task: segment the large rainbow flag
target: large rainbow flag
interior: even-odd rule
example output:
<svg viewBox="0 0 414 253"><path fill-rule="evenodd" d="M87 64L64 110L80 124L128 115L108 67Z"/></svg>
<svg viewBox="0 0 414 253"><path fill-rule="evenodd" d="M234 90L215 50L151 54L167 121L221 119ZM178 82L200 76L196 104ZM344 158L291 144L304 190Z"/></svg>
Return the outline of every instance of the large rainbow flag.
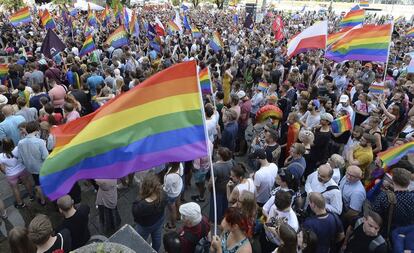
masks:
<svg viewBox="0 0 414 253"><path fill-rule="evenodd" d="M93 113L61 126L56 127L52 131L56 138L56 147L44 162L40 172L40 180L43 191L50 199L54 200L68 193L76 181L83 179L92 179L119 178L127 175L132 172L146 170L165 163L193 160L208 155L206 134L203 119L203 107L199 92L195 60L183 63L177 64L152 76L138 86L110 101Z"/></svg>
<svg viewBox="0 0 414 253"><path fill-rule="evenodd" d="M102 12L100 16L101 21L103 26L107 26L109 23L111 18L110 9L109 11L109 7L107 4L105 8Z"/></svg>
<svg viewBox="0 0 414 253"><path fill-rule="evenodd" d="M128 35L124 27L125 26L121 26L117 29L111 34L110 35L106 41L106 43L114 48L122 47L123 46L128 44L129 43L128 39Z"/></svg>
<svg viewBox="0 0 414 253"><path fill-rule="evenodd" d="M93 40L92 35L88 35L79 53L80 58L81 57L89 53L93 52L96 48Z"/></svg>
<svg viewBox="0 0 414 253"><path fill-rule="evenodd" d="M54 29L56 27L55 23L48 10L46 8L41 15L41 20L42 24L45 29Z"/></svg>
<svg viewBox="0 0 414 253"><path fill-rule="evenodd" d="M325 56L327 58L339 62L347 60L374 61L381 62L387 62L389 44L391 39L391 24L387 24L385 25L365 25L361 28L351 30L339 40L331 45L327 50Z"/></svg>
<svg viewBox="0 0 414 253"><path fill-rule="evenodd" d="M414 38L414 27L410 28L406 33L406 37L410 38Z"/></svg>
<svg viewBox="0 0 414 253"><path fill-rule="evenodd" d="M199 29L194 25L191 27L191 30L193 38L200 38L202 35Z"/></svg>
<svg viewBox="0 0 414 253"><path fill-rule="evenodd" d="M170 31L176 33L174 32L179 32L180 30L179 26L172 20L169 20L167 24L168 28Z"/></svg>
<svg viewBox="0 0 414 253"><path fill-rule="evenodd" d="M337 32L336 33L328 34L327 39L327 46L331 45L339 39L349 31L352 27L346 27Z"/></svg>
<svg viewBox="0 0 414 253"><path fill-rule="evenodd" d="M199 78L202 94L212 94L212 88L210 75L209 68L207 67L199 71Z"/></svg>
<svg viewBox="0 0 414 253"><path fill-rule="evenodd" d="M397 163L403 157L408 154L414 153L414 141L411 141L411 142L398 146L390 148L382 152L378 153L378 156L382 162L382 166L385 167L389 167Z"/></svg>
<svg viewBox="0 0 414 253"><path fill-rule="evenodd" d="M30 13L29 7L25 7L12 14L9 19L11 24L14 26L17 26L27 24L33 21L32 20Z"/></svg>
<svg viewBox="0 0 414 253"><path fill-rule="evenodd" d="M217 52L223 49L224 45L224 44L219 33L216 30L214 33L213 31L213 36L210 41L209 44L210 48L211 48L216 52Z"/></svg>
<svg viewBox="0 0 414 253"><path fill-rule="evenodd" d="M88 24L91 26L95 26L93 27L97 26L97 22L95 14L91 9L90 6L89 2L88 5L88 13L87 18Z"/></svg>
<svg viewBox="0 0 414 253"><path fill-rule="evenodd" d="M136 14L134 11L131 18L131 21L129 23L129 31L130 35L132 35L138 37L140 32L139 24L137 18Z"/></svg>
<svg viewBox="0 0 414 253"><path fill-rule="evenodd" d="M365 11L364 9L360 9L358 10L350 11L345 15L341 21L340 26L343 27L352 27L363 23L365 16Z"/></svg>

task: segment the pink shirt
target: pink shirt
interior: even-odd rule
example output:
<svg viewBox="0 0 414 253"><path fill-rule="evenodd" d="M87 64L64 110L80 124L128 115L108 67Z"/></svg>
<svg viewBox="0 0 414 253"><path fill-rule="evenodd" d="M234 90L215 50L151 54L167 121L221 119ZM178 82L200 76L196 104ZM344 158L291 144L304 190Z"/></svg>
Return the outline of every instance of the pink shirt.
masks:
<svg viewBox="0 0 414 253"><path fill-rule="evenodd" d="M77 119L77 118L81 118L80 117L79 113L75 110L73 110L73 111L67 114L66 117L66 123Z"/></svg>
<svg viewBox="0 0 414 253"><path fill-rule="evenodd" d="M64 87L61 85L55 85L48 93L49 96L55 108L62 108L65 102L64 99L66 95L66 91Z"/></svg>

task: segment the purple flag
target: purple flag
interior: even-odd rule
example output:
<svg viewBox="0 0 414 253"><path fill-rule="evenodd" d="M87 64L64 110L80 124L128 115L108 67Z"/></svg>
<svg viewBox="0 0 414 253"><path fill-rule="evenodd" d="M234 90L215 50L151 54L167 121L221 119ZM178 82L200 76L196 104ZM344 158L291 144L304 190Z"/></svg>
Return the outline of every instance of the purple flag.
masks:
<svg viewBox="0 0 414 253"><path fill-rule="evenodd" d="M51 58L52 58L60 52L64 50L66 47L65 45L54 32L50 29L49 28L46 36L41 47L41 51L46 57Z"/></svg>

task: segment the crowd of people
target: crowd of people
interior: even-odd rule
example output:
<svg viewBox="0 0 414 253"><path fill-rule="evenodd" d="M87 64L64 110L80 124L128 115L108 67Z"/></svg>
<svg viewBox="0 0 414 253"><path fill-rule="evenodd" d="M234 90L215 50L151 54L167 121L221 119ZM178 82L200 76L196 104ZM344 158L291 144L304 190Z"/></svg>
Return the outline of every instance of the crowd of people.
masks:
<svg viewBox="0 0 414 253"><path fill-rule="evenodd" d="M139 37L131 36L127 46L113 48L105 43L107 36L120 25L115 22L94 29L93 35L97 49L88 56L78 57L85 38L83 29L88 13L79 13L73 23L73 29L68 29L58 12L52 12L57 26L55 30L67 48L49 60L42 55L41 47L46 31L34 20L32 24L14 28L1 20L0 63L8 65L8 71L2 78L0 89L0 137L1 141L0 168L5 175L15 198L15 209L26 208L27 201L37 201L44 207L49 201L40 188L39 173L43 163L56 144L51 128L89 114L113 98L137 86L153 74L180 62L195 60L200 70L209 67L214 94L203 96L207 131L212 150L212 165L209 157L161 165L145 173L140 181L137 199L132 203L133 227L146 240L150 237L151 247L158 252L223 252L227 253L272 252L319 252L401 252L414 249L414 159L409 155L385 170L377 156L381 152L414 140L414 74L407 71L414 40L405 36L405 31L413 25L403 19L394 25L388 64L353 61L337 63L324 59L321 49L298 54L290 59L286 57L287 41L297 33L319 20L329 19L329 32L338 31L341 17L333 12L321 13L310 11L295 13L276 11L267 13L262 21L250 29L244 27L245 13L228 10L192 9L186 12L191 25L199 27L201 38L193 38L190 31L169 33L159 39L161 50L150 45L143 23L154 23L156 17L165 23L176 13L170 5L156 5L133 10L139 13L141 28ZM69 194L60 198L54 203L64 219L60 226L53 227L48 215L38 214L26 227L15 227L7 234L12 253L69 252L88 243L91 235L88 228L90 207L82 202L80 183L94 186L101 233L111 235L123 221L117 209L118 189L134 184L134 173L122 179L99 179L76 183ZM332 131L331 123L337 118L348 115L352 120L353 128L340 133ZM267 104L280 108L281 116L259 121L256 115ZM272 22L277 15L283 16L285 38L277 42L272 31ZM207 46L213 30L220 33L225 47L217 53ZM366 22L378 24L388 22L390 17L369 14ZM384 86L382 94L369 92L371 84ZM197 194L186 200L183 194L196 186ZM20 192L19 183L25 186L29 200L25 200ZM4 204L0 201L1 219L8 219ZM209 214L203 214L200 205L209 201ZM215 199L212 188L213 180L215 185ZM268 83L265 89L258 83ZM215 223L219 231L215 235Z"/></svg>

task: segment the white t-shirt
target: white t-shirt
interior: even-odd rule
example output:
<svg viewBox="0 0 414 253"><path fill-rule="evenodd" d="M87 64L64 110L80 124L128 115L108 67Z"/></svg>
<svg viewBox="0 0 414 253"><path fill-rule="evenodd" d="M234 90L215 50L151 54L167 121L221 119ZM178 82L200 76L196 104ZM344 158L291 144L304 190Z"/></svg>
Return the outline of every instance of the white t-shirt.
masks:
<svg viewBox="0 0 414 253"><path fill-rule="evenodd" d="M257 199L256 197L257 202L262 203L266 203L270 197L270 193L275 181L278 172L278 168L276 164L272 163L269 164L269 165L265 167L261 167L255 174L254 179L254 184L257 188Z"/></svg>
<svg viewBox="0 0 414 253"><path fill-rule="evenodd" d="M215 137L217 134L217 129L216 127L218 123L219 119L219 114L216 110L215 112L211 117L210 119L206 119L206 126L208 134L208 136L211 142L214 142Z"/></svg>
<svg viewBox="0 0 414 253"><path fill-rule="evenodd" d="M168 197L173 198L177 197L181 193L183 185L183 182L181 176L179 175L179 171L176 172L178 173L174 173L166 174L164 180L164 184L163 188L166 193L167 193Z"/></svg>
<svg viewBox="0 0 414 253"><path fill-rule="evenodd" d="M239 195L241 195L243 191L248 191L256 195L256 189L253 180L250 178L248 178L245 183L241 183L237 185L236 185L235 189L237 189L239 193Z"/></svg>
<svg viewBox="0 0 414 253"><path fill-rule="evenodd" d="M8 158L5 153L1 153L0 156L0 164L4 165L5 169L6 176L12 176L16 175L21 172L25 169L24 165L17 159L18 153L18 149L16 146L12 152L13 156L12 158Z"/></svg>
<svg viewBox="0 0 414 253"><path fill-rule="evenodd" d="M276 206L274 205L273 205L270 210L268 218L269 217L282 218L286 218L287 220L287 224L291 226L296 232L299 230L299 223L295 212L290 208L290 210L285 212L277 210ZM280 240L271 233L269 231L265 230L266 235L269 240L270 241L278 245L282 244L281 243Z"/></svg>

